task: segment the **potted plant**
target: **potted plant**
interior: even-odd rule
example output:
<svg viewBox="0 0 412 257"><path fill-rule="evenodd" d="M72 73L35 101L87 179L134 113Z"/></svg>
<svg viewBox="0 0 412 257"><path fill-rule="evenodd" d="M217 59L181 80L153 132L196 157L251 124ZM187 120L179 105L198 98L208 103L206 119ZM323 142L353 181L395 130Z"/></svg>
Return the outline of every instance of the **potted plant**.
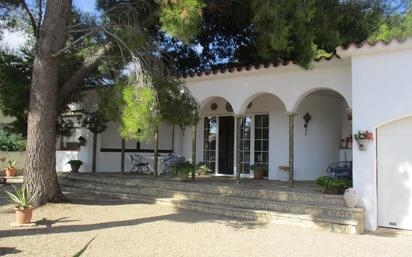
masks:
<svg viewBox="0 0 412 257"><path fill-rule="evenodd" d="M15 167L16 163L16 161L14 160L8 160L8 167L6 169L6 177L12 177L16 176L17 170Z"/></svg>
<svg viewBox="0 0 412 257"><path fill-rule="evenodd" d="M350 188L352 184L351 180L343 178L335 178L327 176L322 176L317 179L316 182L322 189L322 192L326 194L343 194L346 189Z"/></svg>
<svg viewBox="0 0 412 257"><path fill-rule="evenodd" d="M35 195L30 196L26 187L22 186L22 188L18 189L14 187L15 192L14 194L10 192L6 191L6 192L10 198L10 200L16 204L15 208L16 214L16 223L19 224L27 224L31 222L33 208L31 204L32 200L33 200Z"/></svg>
<svg viewBox="0 0 412 257"><path fill-rule="evenodd" d="M188 181L191 179L190 176L192 172L196 169L195 165L192 164L188 162L182 162L184 163L179 163L173 166L172 168L174 175L178 177L181 181Z"/></svg>
<svg viewBox="0 0 412 257"><path fill-rule="evenodd" d="M196 166L196 171L197 175L202 176L207 175L209 173L213 171L209 168L207 163L205 162L199 162Z"/></svg>
<svg viewBox="0 0 412 257"><path fill-rule="evenodd" d="M66 164L70 164L71 168L71 172L76 173L78 173L80 168L83 163L81 160L71 160Z"/></svg>
<svg viewBox="0 0 412 257"><path fill-rule="evenodd" d="M253 172L255 180L256 179L263 179L266 174L267 176L268 170L267 165L261 164L254 164L250 166L250 168Z"/></svg>
<svg viewBox="0 0 412 257"><path fill-rule="evenodd" d="M368 144L372 139L373 141L373 134L367 130L365 131L359 130L354 136L354 137L357 142L360 151L361 150L366 150L368 146Z"/></svg>

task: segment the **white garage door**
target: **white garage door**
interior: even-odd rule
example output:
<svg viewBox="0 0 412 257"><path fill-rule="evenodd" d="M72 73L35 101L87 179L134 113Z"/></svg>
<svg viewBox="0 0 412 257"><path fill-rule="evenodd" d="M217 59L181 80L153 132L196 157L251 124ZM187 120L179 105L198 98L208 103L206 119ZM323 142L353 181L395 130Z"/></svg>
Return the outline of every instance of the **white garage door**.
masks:
<svg viewBox="0 0 412 257"><path fill-rule="evenodd" d="M391 227L412 230L412 117L393 122L378 129L378 213L378 226Z"/></svg>

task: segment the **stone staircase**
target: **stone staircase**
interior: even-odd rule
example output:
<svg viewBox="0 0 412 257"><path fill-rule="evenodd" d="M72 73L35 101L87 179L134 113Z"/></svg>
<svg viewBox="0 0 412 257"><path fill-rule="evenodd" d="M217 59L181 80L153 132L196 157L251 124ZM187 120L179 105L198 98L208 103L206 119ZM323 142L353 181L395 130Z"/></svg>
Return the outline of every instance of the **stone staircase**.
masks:
<svg viewBox="0 0 412 257"><path fill-rule="evenodd" d="M268 222L282 224L295 225L348 234L361 234L364 230L364 210L360 208L347 208L344 203L343 196L296 192L292 191L244 188L240 186L202 184L198 183L185 183L177 181L158 180L139 178L129 178L110 176L97 176L89 174L82 174L60 173L58 179L64 190L80 190L107 195L137 199L148 202L166 204L185 209L231 217L240 218L262 222Z"/></svg>

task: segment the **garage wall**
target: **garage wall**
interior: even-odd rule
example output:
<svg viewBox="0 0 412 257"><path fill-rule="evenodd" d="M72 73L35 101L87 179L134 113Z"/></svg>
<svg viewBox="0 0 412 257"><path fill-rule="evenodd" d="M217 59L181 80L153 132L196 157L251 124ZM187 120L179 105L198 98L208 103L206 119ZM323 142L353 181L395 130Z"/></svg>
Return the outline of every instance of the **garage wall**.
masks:
<svg viewBox="0 0 412 257"><path fill-rule="evenodd" d="M366 54L352 57L352 87L353 131L368 129L374 131L381 126L395 120L412 115L412 50L402 50L389 52L370 54ZM354 168L354 186L360 195L360 205L366 208L366 227L373 230L377 228L377 191L376 152L376 141L369 145L368 151L359 151L355 143L353 152Z"/></svg>

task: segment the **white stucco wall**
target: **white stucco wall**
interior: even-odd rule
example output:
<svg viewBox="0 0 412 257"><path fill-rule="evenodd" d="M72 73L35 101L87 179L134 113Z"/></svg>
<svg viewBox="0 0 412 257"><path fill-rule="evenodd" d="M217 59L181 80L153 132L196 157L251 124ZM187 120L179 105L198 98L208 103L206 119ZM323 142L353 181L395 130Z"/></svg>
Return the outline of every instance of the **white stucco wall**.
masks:
<svg viewBox="0 0 412 257"><path fill-rule="evenodd" d="M377 128L391 121L412 115L412 49L406 50L361 55L352 57L353 111L353 131L368 129L375 132ZM359 151L355 144L353 153L354 163L354 186L360 195L360 205L366 208L366 224L368 229L376 230L377 224L377 217L378 205L377 201L376 140L369 145L368 151Z"/></svg>
<svg viewBox="0 0 412 257"><path fill-rule="evenodd" d="M329 61L324 61L314 64L313 69L309 70L305 70L297 65L291 65L278 67L262 68L258 70L245 71L190 78L186 80L186 84L194 96L198 99L202 106L212 98L217 96L222 97L229 101L233 108L235 114L243 114L249 102L262 93L269 93L278 96L282 101L288 111L295 111L304 97L314 91L323 88L333 89L341 94L351 106L352 99L351 90L351 69L350 62L337 59Z"/></svg>

